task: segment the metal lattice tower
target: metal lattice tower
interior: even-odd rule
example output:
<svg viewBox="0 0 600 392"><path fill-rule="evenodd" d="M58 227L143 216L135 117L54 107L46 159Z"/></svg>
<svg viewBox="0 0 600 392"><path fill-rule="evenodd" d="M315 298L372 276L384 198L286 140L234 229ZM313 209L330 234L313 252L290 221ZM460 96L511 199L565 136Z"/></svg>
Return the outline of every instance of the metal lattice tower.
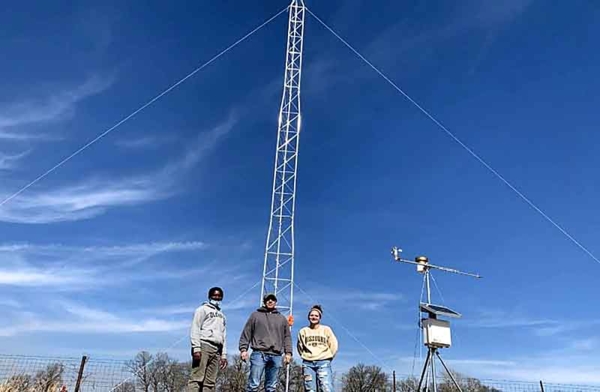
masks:
<svg viewBox="0 0 600 392"><path fill-rule="evenodd" d="M278 307L281 312L291 315L293 302L294 274L294 219L298 152L301 122L300 95L305 8L303 0L292 0L289 10L288 35L283 93L278 122L278 131L274 173L270 221L266 244L261 292L261 300L266 293L276 293L278 300Z"/></svg>

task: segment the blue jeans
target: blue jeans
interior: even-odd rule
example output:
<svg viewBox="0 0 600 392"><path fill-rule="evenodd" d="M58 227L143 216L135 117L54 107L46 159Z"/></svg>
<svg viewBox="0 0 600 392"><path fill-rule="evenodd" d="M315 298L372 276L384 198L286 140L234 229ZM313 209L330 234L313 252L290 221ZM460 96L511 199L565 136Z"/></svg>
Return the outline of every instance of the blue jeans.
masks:
<svg viewBox="0 0 600 392"><path fill-rule="evenodd" d="M247 392L255 392L259 390L260 381L264 372L265 378L265 388L266 392L276 392L277 387L279 370L282 366L282 355L270 354L259 351L253 351L250 356L250 370L247 388Z"/></svg>
<svg viewBox="0 0 600 392"><path fill-rule="evenodd" d="M331 365L331 360L308 361L304 360L302 364L302 368L304 380L304 388L305 392L316 392L318 387L319 392L333 392L333 379Z"/></svg>

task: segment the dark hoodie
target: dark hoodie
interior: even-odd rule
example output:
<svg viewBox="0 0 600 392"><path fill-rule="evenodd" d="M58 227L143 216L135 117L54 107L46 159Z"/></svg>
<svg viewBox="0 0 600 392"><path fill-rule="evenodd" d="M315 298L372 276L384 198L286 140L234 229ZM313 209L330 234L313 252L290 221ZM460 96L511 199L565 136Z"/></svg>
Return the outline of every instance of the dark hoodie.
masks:
<svg viewBox="0 0 600 392"><path fill-rule="evenodd" d="M239 347L240 351L247 351L249 346L255 351L260 351L280 355L284 353L292 354L291 334L286 317L281 314L277 309L270 311L265 307L261 307L251 314L242 332L239 343Z"/></svg>

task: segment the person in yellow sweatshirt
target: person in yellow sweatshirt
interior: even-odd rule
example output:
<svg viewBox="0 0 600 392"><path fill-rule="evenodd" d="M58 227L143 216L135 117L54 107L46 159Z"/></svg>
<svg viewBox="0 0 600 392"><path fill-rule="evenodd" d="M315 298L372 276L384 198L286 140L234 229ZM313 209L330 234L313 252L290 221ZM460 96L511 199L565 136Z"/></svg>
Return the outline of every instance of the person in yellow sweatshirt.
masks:
<svg viewBox="0 0 600 392"><path fill-rule="evenodd" d="M338 350L338 341L330 327L321 324L321 320L323 313L321 305L313 305L308 314L309 326L303 328L299 331L297 341L297 349L299 354L303 360L302 366L304 381L304 388L305 392L317 392L317 387L320 392L333 392L333 380L331 363Z"/></svg>

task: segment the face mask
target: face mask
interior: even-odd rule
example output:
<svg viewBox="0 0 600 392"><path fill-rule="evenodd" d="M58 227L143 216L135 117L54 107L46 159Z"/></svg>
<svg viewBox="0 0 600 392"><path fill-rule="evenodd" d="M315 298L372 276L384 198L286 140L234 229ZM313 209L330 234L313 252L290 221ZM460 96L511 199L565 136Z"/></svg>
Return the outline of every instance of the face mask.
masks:
<svg viewBox="0 0 600 392"><path fill-rule="evenodd" d="M220 307L221 301L210 299L209 298L209 303L213 305L213 306Z"/></svg>

